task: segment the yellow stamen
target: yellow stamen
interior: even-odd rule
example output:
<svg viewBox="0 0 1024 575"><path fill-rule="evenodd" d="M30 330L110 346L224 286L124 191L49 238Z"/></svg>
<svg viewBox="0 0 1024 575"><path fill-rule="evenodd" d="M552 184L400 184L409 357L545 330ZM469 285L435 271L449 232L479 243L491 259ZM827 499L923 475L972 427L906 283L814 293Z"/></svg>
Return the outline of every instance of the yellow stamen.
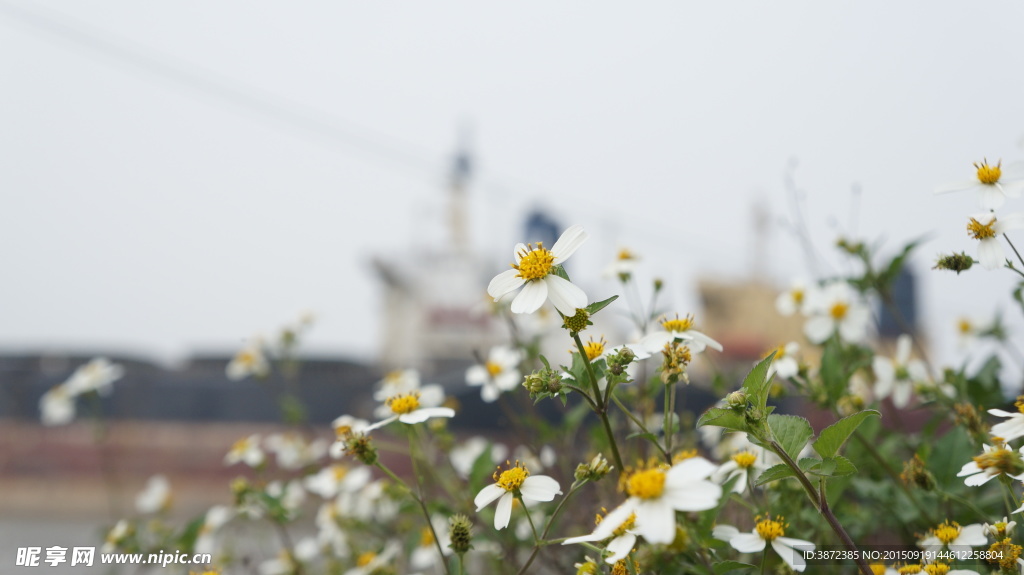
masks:
<svg viewBox="0 0 1024 575"><path fill-rule="evenodd" d="M435 541L434 537L433 532L430 527L425 527L421 529L420 546L424 547L428 547L433 545Z"/></svg>
<svg viewBox="0 0 1024 575"><path fill-rule="evenodd" d="M1001 176L1001 161L993 166L987 164L987 159L981 163L975 163L977 177L980 182L984 184L991 185L997 183Z"/></svg>
<svg viewBox="0 0 1024 575"><path fill-rule="evenodd" d="M846 315L849 309L849 304L842 302L838 302L833 304L829 311L831 317L836 320L842 320Z"/></svg>
<svg viewBox="0 0 1024 575"><path fill-rule="evenodd" d="M626 484L626 490L628 495L645 499L652 499L660 497L664 490L664 486L666 475L664 471L656 468L639 471L631 475Z"/></svg>
<svg viewBox="0 0 1024 575"><path fill-rule="evenodd" d="M522 463L517 460L515 465L499 474L496 470L492 477L499 486L509 492L514 492L519 490L525 480L530 474L527 468ZM505 463L509 466L509 461Z"/></svg>
<svg viewBox="0 0 1024 575"><path fill-rule="evenodd" d="M619 260L632 260L637 258L636 254L625 248L623 248L618 251L617 258Z"/></svg>
<svg viewBox="0 0 1024 575"><path fill-rule="evenodd" d="M527 281L537 280L545 277L552 271L554 256L551 252L543 247L542 242L538 242L536 249L530 244L527 245L527 249L519 253L520 259L518 264L511 265L520 272L516 275Z"/></svg>
<svg viewBox="0 0 1024 575"><path fill-rule="evenodd" d="M488 360L485 364L485 368L486 368L490 376L494 377L501 373L503 370L502 366L496 363Z"/></svg>
<svg viewBox="0 0 1024 575"><path fill-rule="evenodd" d="M948 520L931 531L934 536L940 540L944 544L948 545L960 535L961 528L957 522L949 522Z"/></svg>
<svg viewBox="0 0 1024 575"><path fill-rule="evenodd" d="M761 521L760 517L756 517L757 522L755 529L759 536L766 541L772 541L779 537L784 536L786 524L783 522L784 517L779 516L774 521L770 515Z"/></svg>
<svg viewBox="0 0 1024 575"><path fill-rule="evenodd" d="M333 465L331 468L335 481L339 481L343 479L348 473L348 468L343 465Z"/></svg>
<svg viewBox="0 0 1024 575"><path fill-rule="evenodd" d="M750 468L756 461L757 457L753 452L745 451L736 454L732 456L732 460L736 462L741 468Z"/></svg>
<svg viewBox="0 0 1024 575"><path fill-rule="evenodd" d="M916 574L921 573L922 567L918 564L910 564L898 568L897 571L900 575L912 575Z"/></svg>
<svg viewBox="0 0 1024 575"><path fill-rule="evenodd" d="M934 563L923 566L923 571L929 575L946 575L950 570L950 566L942 563Z"/></svg>
<svg viewBox="0 0 1024 575"><path fill-rule="evenodd" d="M694 327L694 319L692 315L688 315L684 318L680 319L677 314L675 319L670 320L666 318L662 320L662 326L665 331L672 332L684 332Z"/></svg>
<svg viewBox="0 0 1024 575"><path fill-rule="evenodd" d="M377 556L376 552L368 551L359 555L357 562L357 566L363 567L367 565L373 561Z"/></svg>
<svg viewBox="0 0 1024 575"><path fill-rule="evenodd" d="M802 303L805 297L805 293L804 289L800 288L795 288L790 291L790 296L794 302L798 305Z"/></svg>
<svg viewBox="0 0 1024 575"><path fill-rule="evenodd" d="M1015 403L1015 407L1017 408L1019 413L1024 413L1024 395L1020 396L1019 395Z"/></svg>
<svg viewBox="0 0 1024 575"><path fill-rule="evenodd" d="M386 399L386 405L397 415L407 414L416 410L420 407L419 398L420 394L417 392L406 394L402 394Z"/></svg>
<svg viewBox="0 0 1024 575"><path fill-rule="evenodd" d="M973 325L969 320L965 318L958 319L957 328L962 335L966 335L974 331Z"/></svg>
<svg viewBox="0 0 1024 575"><path fill-rule="evenodd" d="M603 337L598 341L594 341L592 337L590 339L584 346L584 351L586 354L588 359L592 361L601 356L604 352L607 342Z"/></svg>
<svg viewBox="0 0 1024 575"><path fill-rule="evenodd" d="M983 470L990 468L994 468L1002 472L1010 472L1014 467L1014 452L1004 447L1000 447L986 452L972 458L979 468Z"/></svg>
<svg viewBox="0 0 1024 575"><path fill-rule="evenodd" d="M886 570L886 566L884 564L880 564L876 563L869 566L873 574L874 575L884 575Z"/></svg>
<svg viewBox="0 0 1024 575"><path fill-rule="evenodd" d="M673 456L672 461L673 464L676 464L687 459L690 459L698 455L697 449L685 449L678 452Z"/></svg>
<svg viewBox="0 0 1024 575"><path fill-rule="evenodd" d="M994 216L988 224L982 224L976 219L972 217L967 225L967 229L970 237L979 240L987 239L995 237L996 233L994 226L997 220Z"/></svg>

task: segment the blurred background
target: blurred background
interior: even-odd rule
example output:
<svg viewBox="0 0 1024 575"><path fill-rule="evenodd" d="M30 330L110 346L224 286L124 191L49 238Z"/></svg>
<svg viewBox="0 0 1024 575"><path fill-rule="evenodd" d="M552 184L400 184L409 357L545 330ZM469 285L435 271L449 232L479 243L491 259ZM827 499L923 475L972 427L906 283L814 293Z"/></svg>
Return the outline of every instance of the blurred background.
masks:
<svg viewBox="0 0 1024 575"><path fill-rule="evenodd" d="M638 286L664 279L663 310L694 314L705 331L725 343L727 360L745 364L800 328L780 321L771 302L795 277L813 281L856 268L832 247L839 237L864 241L891 257L911 240L922 239L900 293L938 364L958 366L972 359L957 346L961 317L980 325L1000 316L1012 335L1021 325L1012 272L975 269L960 276L932 270L937 254L977 250L964 231L968 216L980 210L973 194L932 195L937 186L974 177L973 161L1024 161L1024 54L1018 42L1024 7L1019 2L786 3L518 3L514 6L471 2L280 3L257 1L146 3L0 0L0 261L5 272L0 289L0 512L7 531L30 538L26 526L53 517L70 526L74 545L96 536L88 530L125 511L150 474L163 471L181 491L179 512L186 517L228 497L223 454L240 436L279 429L272 382L228 381L224 366L253 337L273 339L306 312L314 319L301 338L303 394L315 432L328 439L334 416L367 409L366 392L388 369L415 367L456 393L474 354L508 338L503 325L486 318L486 282L510 263L515 242L553 239L568 226L581 223L592 235L568 269L594 301L622 292L615 278L601 273L623 247L639 255ZM104 451L95 449L87 420L58 427L39 426L39 397L95 355L109 357L126 370L100 408L109 420ZM623 306L605 332L612 344L631 338ZM1002 375L1009 392L1020 386L1021 360L1009 355Z"/></svg>

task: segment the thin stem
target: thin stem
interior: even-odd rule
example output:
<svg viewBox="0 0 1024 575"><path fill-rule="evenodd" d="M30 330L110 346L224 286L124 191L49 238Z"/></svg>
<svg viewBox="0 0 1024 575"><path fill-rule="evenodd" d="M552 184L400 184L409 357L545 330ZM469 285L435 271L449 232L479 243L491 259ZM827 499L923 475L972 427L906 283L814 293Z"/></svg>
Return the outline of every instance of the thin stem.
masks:
<svg viewBox="0 0 1024 575"><path fill-rule="evenodd" d="M413 473L417 488L419 492L419 497L413 496L418 502L423 512L426 523L433 537L434 544L437 549L446 573L451 575L450 569L446 560L445 562L445 555L431 518L430 514L423 500L423 486L415 451L415 445L413 439L416 429L411 429L408 434L409 444L409 454L413 469Z"/></svg>
<svg viewBox="0 0 1024 575"><path fill-rule="evenodd" d="M611 397L612 402L616 404L624 414L640 428L642 432L649 435L653 435L646 427L622 402L614 393ZM666 450L655 440L653 443L661 453L665 456L669 463L671 463L671 457L668 451Z"/></svg>
<svg viewBox="0 0 1024 575"><path fill-rule="evenodd" d="M555 519L559 514L565 504L579 488L586 484L588 480L584 480L572 485L569 492L562 499L549 518L540 538L537 539L533 550L527 561L517 573L517 575L521 575L525 574L538 553L541 546L545 544L549 544L555 542L544 542L542 537L546 537Z"/></svg>
<svg viewBox="0 0 1024 575"><path fill-rule="evenodd" d="M940 495L946 499L950 499L965 506L975 513L981 518L987 521L989 517L987 513L978 508L974 503L967 499L945 491L939 490Z"/></svg>
<svg viewBox="0 0 1024 575"><path fill-rule="evenodd" d="M671 426L671 416L674 411L673 407L671 404L671 395L670 390L675 384L665 384L664 389L664 403L663 407L664 411L664 417L663 428L665 436L665 448L667 453L671 455L671 443L672 439Z"/></svg>
<svg viewBox="0 0 1024 575"><path fill-rule="evenodd" d="M1002 234L1004 238L1010 246L1020 262L1024 266L1024 260L1021 256L1017 249L1007 235L1005 233Z"/></svg>
<svg viewBox="0 0 1024 575"><path fill-rule="evenodd" d="M541 540L528 509L521 495L516 498L520 501L531 528L531 530L534 536L534 540L535 546L539 544Z"/></svg>
<svg viewBox="0 0 1024 575"><path fill-rule="evenodd" d="M623 470L623 464L610 423L607 416L607 406L603 401L602 395L597 381L596 374L590 360L585 351L585 347L580 338L578 332L571 332L573 338L583 361L586 367L597 407L596 412L601 420L609 440L617 468L621 474Z"/></svg>
<svg viewBox="0 0 1024 575"><path fill-rule="evenodd" d="M934 520L928 512L924 505L920 502L906 484L901 480L899 476L886 459L880 454L872 443L863 437L859 431L854 431L853 436L858 443L875 459L890 478L894 484L898 486L917 509L923 518L930 524L935 524Z"/></svg>

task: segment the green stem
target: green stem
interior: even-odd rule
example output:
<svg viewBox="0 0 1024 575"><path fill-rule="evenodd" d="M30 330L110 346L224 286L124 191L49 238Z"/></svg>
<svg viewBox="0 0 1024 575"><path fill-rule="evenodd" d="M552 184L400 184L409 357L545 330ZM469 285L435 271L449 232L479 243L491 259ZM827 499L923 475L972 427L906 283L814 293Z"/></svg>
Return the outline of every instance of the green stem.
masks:
<svg viewBox="0 0 1024 575"><path fill-rule="evenodd" d="M427 526L432 534L435 546L439 553L439 556L444 567L446 574L451 575L448 563L445 559L444 551L432 522L430 514L423 500L423 488L422 479L417 461L415 445L413 438L416 433L414 426L408 433L409 445L409 454L413 469L414 477L419 495L414 497L419 504L424 516Z"/></svg>
<svg viewBox="0 0 1024 575"><path fill-rule="evenodd" d="M649 435L653 435L646 427L622 402L614 393L611 397L611 399L629 419L640 428L642 432ZM668 451L663 448L656 440L652 440L652 442L663 455L671 465L671 456Z"/></svg>
<svg viewBox="0 0 1024 575"><path fill-rule="evenodd" d="M1017 249L1007 235L1005 233L1002 234L1004 238L1010 246L1020 262L1024 266L1024 260L1021 256ZM1020 274L1024 276L1024 273Z"/></svg>
<svg viewBox="0 0 1024 575"><path fill-rule="evenodd" d="M945 491L939 490L939 494L943 497L957 502L968 508L978 515L978 517L986 521L989 519L989 514L983 511L972 502L969 500L954 494Z"/></svg>
<svg viewBox="0 0 1024 575"><path fill-rule="evenodd" d="M671 416L674 410L670 403L671 401L671 396L670 389L676 384L672 383L673 384L665 384L664 389L664 416L663 429L665 436L665 448L667 453L671 454L671 442L672 438L671 429Z"/></svg>
<svg viewBox="0 0 1024 575"><path fill-rule="evenodd" d="M518 572L517 575L523 575L528 569L537 555L541 546L555 542L546 542L542 539L546 537L554 521L561 511L566 503L579 488L586 484L587 480L574 483L571 487L569 492L561 500L548 520L544 530L541 535L541 537L536 540L534 548L530 556L527 561Z"/></svg>
<svg viewBox="0 0 1024 575"><path fill-rule="evenodd" d="M431 522L429 512L422 498L411 489L408 484L378 460L374 465L382 471L398 484L402 486L419 505L424 515L426 522L434 537L434 541L442 559L446 574L451 575L447 562L443 560L444 554L436 533Z"/></svg>
<svg viewBox="0 0 1024 575"><path fill-rule="evenodd" d="M585 347L580 338L578 332L571 332L572 336L583 361L586 367L595 401L597 404L596 412L601 420L609 440L616 465L620 475L624 470L623 464L610 423L607 416L607 405L604 404L601 393L593 367L590 360L585 351Z"/></svg>
<svg viewBox="0 0 1024 575"><path fill-rule="evenodd" d="M890 478L895 485L899 486L902 491L915 507L928 524L937 524L928 512L924 505L920 502L909 488L900 478L896 472L884 457L883 458L872 443L863 437L859 430L855 430L853 436L858 443L875 459Z"/></svg>

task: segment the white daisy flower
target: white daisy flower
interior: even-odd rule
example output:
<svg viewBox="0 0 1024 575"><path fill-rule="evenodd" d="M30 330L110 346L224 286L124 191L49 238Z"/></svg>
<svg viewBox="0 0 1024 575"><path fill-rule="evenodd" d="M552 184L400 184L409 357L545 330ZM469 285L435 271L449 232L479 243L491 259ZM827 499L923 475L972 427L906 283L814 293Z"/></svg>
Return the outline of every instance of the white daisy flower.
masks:
<svg viewBox="0 0 1024 575"><path fill-rule="evenodd" d="M290 552L285 549L281 549L276 557L261 562L258 567L258 571L259 575L290 575L296 572L298 565Z"/></svg>
<svg viewBox="0 0 1024 575"><path fill-rule="evenodd" d="M756 479L765 468L764 459L752 450L745 450L733 454L730 460L720 465L710 477L711 481L723 485L735 476L739 478L733 487L733 493L742 493L746 491L749 483Z"/></svg>
<svg viewBox="0 0 1024 575"><path fill-rule="evenodd" d="M347 448L346 441L354 434L362 434L369 425L368 421L351 416L346 414L338 417L331 423L336 435L336 441L331 444L328 450L331 457L337 459L343 456Z"/></svg>
<svg viewBox="0 0 1024 575"><path fill-rule="evenodd" d="M881 400L892 395L893 404L898 408L905 408L909 403L915 383L925 382L929 380L927 369L922 361L910 359L912 348L912 338L906 334L902 334L897 339L895 355L892 359L879 355L875 355L872 362L873 370L877 379L874 390L874 394L877 399Z"/></svg>
<svg viewBox="0 0 1024 575"><path fill-rule="evenodd" d="M122 366L111 363L108 359L100 357L92 360L86 364L78 368L64 384L71 395L77 395L95 391L101 394L107 394L111 389L111 383L123 377L124 371Z"/></svg>
<svg viewBox="0 0 1024 575"><path fill-rule="evenodd" d="M786 379L793 377L799 373L799 363L795 356L799 349L799 344L796 342L790 342L773 349L775 355L768 369L768 378L776 374L779 378Z"/></svg>
<svg viewBox="0 0 1024 575"><path fill-rule="evenodd" d="M634 529L636 517L635 513L630 515L618 526L610 526L614 528L610 536L611 538L604 547L611 554L604 560L609 564L613 564L627 556L633 548L637 539L637 534ZM596 542L608 538L608 536L602 537L596 528L592 534L569 538L563 541L562 545L588 542ZM605 519L598 515L598 530Z"/></svg>
<svg viewBox="0 0 1024 575"><path fill-rule="evenodd" d="M386 399L384 405L380 406L376 413L379 417L392 414L380 421L365 427L362 431L365 433L389 424L397 420L406 424L414 424L423 422L434 417L452 418L455 414L455 410L447 407L440 407L445 398L441 386L433 384L421 387L419 390L392 396Z"/></svg>
<svg viewBox="0 0 1024 575"><path fill-rule="evenodd" d="M818 344L822 343L838 331L841 338L848 342L858 342L864 339L871 319L868 307L862 303L856 293L845 281L835 281L823 287L807 304L807 313L811 315L805 325L804 333L811 342Z"/></svg>
<svg viewBox="0 0 1024 575"><path fill-rule="evenodd" d="M291 513L295 513L305 500L306 494L302 486L301 480L296 479L286 482L275 480L267 484L265 491L267 495L279 500L281 506L287 511Z"/></svg>
<svg viewBox="0 0 1024 575"><path fill-rule="evenodd" d="M798 572L803 572L806 567L801 551L812 550L816 547L812 542L792 538L784 537L786 524L781 516L774 518L768 516L764 519L756 517L757 523L751 533L742 533L736 527L728 525L718 525L713 530L713 537L728 542L733 548L742 553L755 553L764 551L768 543L791 569ZM795 549L796 545L802 547L799 551Z"/></svg>
<svg viewBox="0 0 1024 575"><path fill-rule="evenodd" d="M335 464L322 468L318 473L304 477L304 485L307 490L326 499L333 498L343 491L354 492L362 488L370 482L372 475L369 469L365 467L358 467L353 469L341 464Z"/></svg>
<svg viewBox="0 0 1024 575"><path fill-rule="evenodd" d="M805 307L808 300L813 298L812 293L813 287L809 287L804 280L798 279L793 281L789 289L781 293L775 300L775 307L779 314L785 316L790 316L796 313L805 313Z"/></svg>
<svg viewBox="0 0 1024 575"><path fill-rule="evenodd" d="M344 572L344 575L369 575L378 570L388 566L394 557L399 552L400 548L398 544L394 542L389 542L379 554L375 552L369 551L363 553L357 558L355 567Z"/></svg>
<svg viewBox="0 0 1024 575"><path fill-rule="evenodd" d="M277 464L280 468L289 470L300 469L316 462L328 452L328 444L320 437L308 443L301 434L289 431L270 435L265 439L265 446L268 451L276 455Z"/></svg>
<svg viewBox="0 0 1024 575"><path fill-rule="evenodd" d="M1018 397L1018 399L1015 404L1018 410L1017 414L998 409L989 409L988 413L1000 417L1006 418L1006 421L995 424L990 431L992 435L1000 438L1005 442L1010 442L1020 437L1024 437L1024 396Z"/></svg>
<svg viewBox="0 0 1024 575"><path fill-rule="evenodd" d="M933 550L938 551L944 547L954 552L967 551L971 548L989 544L982 524L972 524L962 527L957 523L948 521L929 531L930 535L918 542L919 546L926 550Z"/></svg>
<svg viewBox="0 0 1024 575"><path fill-rule="evenodd" d="M500 473L496 471L493 475L494 483L483 488L477 495L474 500L478 512L491 503L498 499L497 509L495 513L494 527L499 530L503 529L509 525L514 499L518 496L526 500L546 502L553 500L555 496L562 493L556 480L548 476L542 475L531 476L529 471L524 465L517 461L515 465Z"/></svg>
<svg viewBox="0 0 1024 575"><path fill-rule="evenodd" d="M264 351L263 339L257 335L251 339L233 358L225 368L227 378L233 381L237 381L250 376L265 377L270 373L270 365Z"/></svg>
<svg viewBox="0 0 1024 575"><path fill-rule="evenodd" d="M974 239L979 240L978 253L978 259L981 266L990 270L1003 266L1006 259L1004 249L998 236L1003 234L1008 230L1024 228L1024 213L1009 214L998 217L992 211L973 215L970 219L967 226L968 235Z"/></svg>
<svg viewBox="0 0 1024 575"><path fill-rule="evenodd" d="M541 308L545 301L549 299L559 312L567 316L575 315L576 309L585 307L588 302L586 294L578 287L553 273L555 266L562 264L584 243L588 236L582 226L574 225L565 231L549 251L540 242L535 249L532 245L516 244L514 251L515 263L511 265L514 269L503 272L492 279L488 287L488 294L497 301L500 297L521 287L524 289L512 300L511 309L512 313L532 313Z"/></svg>
<svg viewBox="0 0 1024 575"><path fill-rule="evenodd" d="M488 358L484 364L471 366L466 373L466 384L473 386L481 386L481 397L486 402L493 402L497 400L501 393L513 390L519 386L522 381L522 375L517 368L522 359L522 354L519 350L506 346L495 346L489 351Z"/></svg>
<svg viewBox="0 0 1024 575"><path fill-rule="evenodd" d="M319 508L315 521L318 530L317 535L317 541L321 548L327 549L337 558L347 558L351 552L348 542L348 538L344 530L339 523L339 519L343 516L339 509L336 501L327 501Z"/></svg>
<svg viewBox="0 0 1024 575"><path fill-rule="evenodd" d="M660 321L661 329L652 332L642 338L638 345L649 353L657 353L663 350L665 346L676 339L682 340L692 353L700 353L707 347L720 351L724 350L720 343L703 333L694 329L694 319L692 315L688 315L684 318L680 319L677 314L673 320L663 316Z"/></svg>
<svg viewBox="0 0 1024 575"><path fill-rule="evenodd" d="M171 493L170 484L166 476L160 474L150 477L143 491L137 495L135 504L137 511L141 514L148 514L169 509L171 504Z"/></svg>
<svg viewBox="0 0 1024 575"><path fill-rule="evenodd" d="M972 458L972 461L965 464L957 475L959 477L965 477L965 486L979 486L1004 473L1017 480L1024 478L1024 462L1021 457L1024 453L1024 447L1015 452L1008 448L1005 443L997 442L996 445L983 444L983 453ZM1017 471L1016 475L1011 474L1010 471Z"/></svg>
<svg viewBox="0 0 1024 575"><path fill-rule="evenodd" d="M71 394L64 383L53 387L42 395L39 404L42 424L48 426L64 425L70 423L74 418L76 413L75 396Z"/></svg>
<svg viewBox="0 0 1024 575"><path fill-rule="evenodd" d="M625 248L620 248L616 255L615 259L605 267L602 274L604 277L617 278L624 281L629 279L634 273L640 259L634 252Z"/></svg>
<svg viewBox="0 0 1024 575"><path fill-rule="evenodd" d="M629 499L608 514L593 534L600 539L608 538L632 514L636 515L635 532L651 543L670 543L675 537L675 511L700 511L712 508L717 505L722 493L722 487L706 479L717 469L715 465L700 457L694 457L676 464L668 469L657 467L637 471L631 474L625 483Z"/></svg>
<svg viewBox="0 0 1024 575"><path fill-rule="evenodd" d="M935 190L935 194L963 191L979 191L979 203L981 208L987 210L997 210L1004 204L1006 197L1018 198L1024 188L1024 162L1016 162L1009 165L1004 169L1000 162L995 165L989 165L986 160L980 163L975 163L976 173L974 179L945 185Z"/></svg>
<svg viewBox="0 0 1024 575"><path fill-rule="evenodd" d="M231 465L242 462L251 467L257 467L264 463L265 459L265 455L260 446L261 439L259 434L253 434L246 438L238 440L232 447L225 457L225 465Z"/></svg>
<svg viewBox="0 0 1024 575"><path fill-rule="evenodd" d="M1009 521L1005 515L1001 521L991 524L985 523L983 526L984 533L997 541L1001 540L1011 534L1016 525L1016 521Z"/></svg>

